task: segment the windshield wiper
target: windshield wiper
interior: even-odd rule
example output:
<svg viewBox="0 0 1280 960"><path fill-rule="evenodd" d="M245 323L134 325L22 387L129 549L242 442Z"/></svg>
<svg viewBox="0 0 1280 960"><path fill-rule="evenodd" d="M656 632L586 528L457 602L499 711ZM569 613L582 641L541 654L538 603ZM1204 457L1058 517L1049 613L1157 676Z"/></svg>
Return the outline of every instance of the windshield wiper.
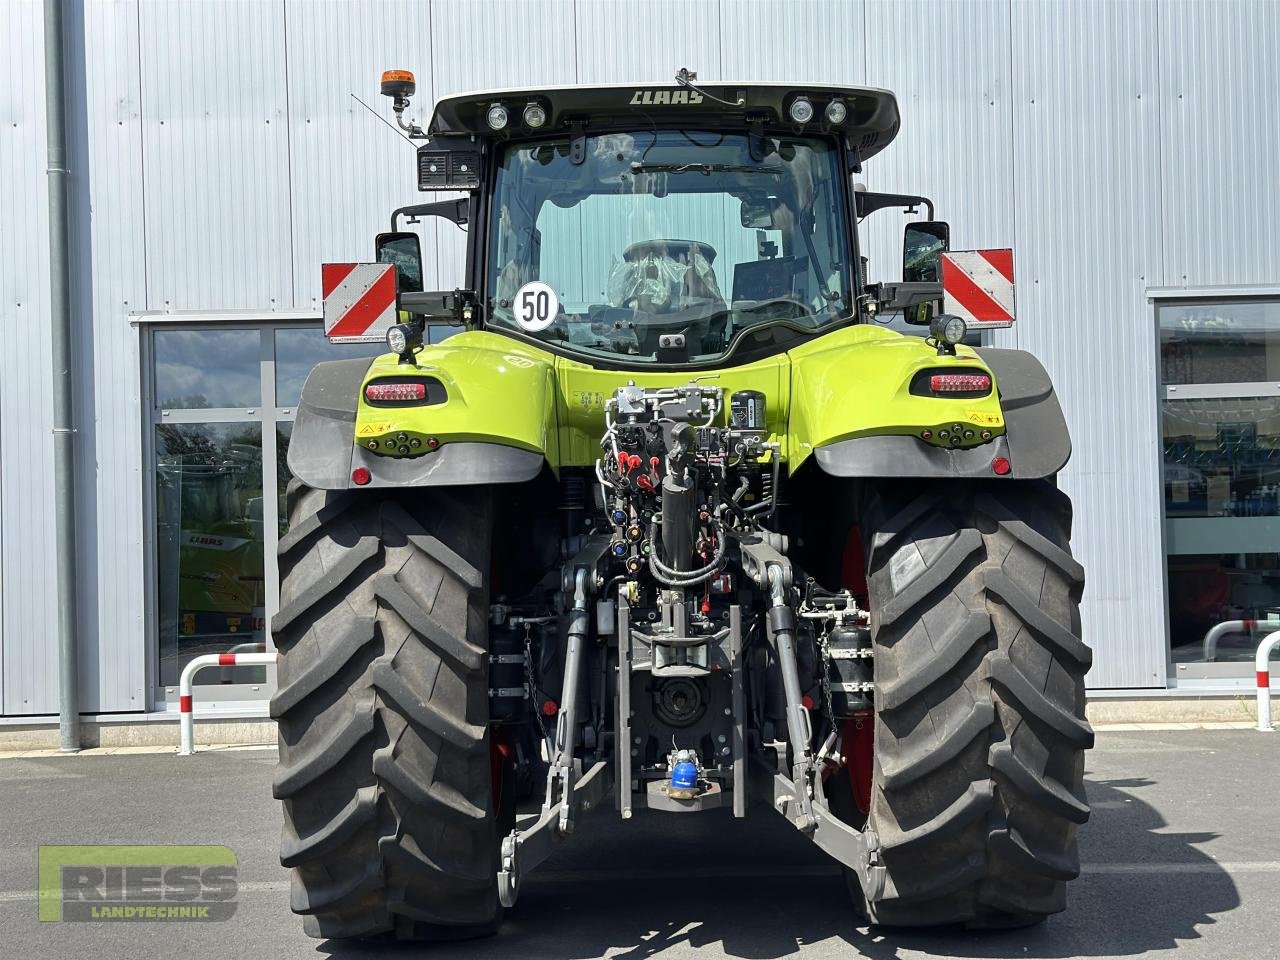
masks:
<svg viewBox="0 0 1280 960"><path fill-rule="evenodd" d="M737 173L762 174L780 178L783 172L758 166L746 165L692 162L679 164L663 163L646 164L634 160L630 166L631 173L701 173L706 176L715 173Z"/></svg>

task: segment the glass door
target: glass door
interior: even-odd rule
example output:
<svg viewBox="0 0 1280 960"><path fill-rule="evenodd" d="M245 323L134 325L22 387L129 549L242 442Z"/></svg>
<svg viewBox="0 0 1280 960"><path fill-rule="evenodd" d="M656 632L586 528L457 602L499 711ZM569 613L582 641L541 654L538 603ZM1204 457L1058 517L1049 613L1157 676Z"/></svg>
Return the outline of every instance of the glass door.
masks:
<svg viewBox="0 0 1280 960"><path fill-rule="evenodd" d="M1217 637L1209 633L1216 625L1236 621L1280 621L1280 301L1256 299L1164 303L1157 307L1161 355L1161 410L1170 657L1175 677L1253 677L1253 659L1262 631L1255 627L1232 629Z"/></svg>

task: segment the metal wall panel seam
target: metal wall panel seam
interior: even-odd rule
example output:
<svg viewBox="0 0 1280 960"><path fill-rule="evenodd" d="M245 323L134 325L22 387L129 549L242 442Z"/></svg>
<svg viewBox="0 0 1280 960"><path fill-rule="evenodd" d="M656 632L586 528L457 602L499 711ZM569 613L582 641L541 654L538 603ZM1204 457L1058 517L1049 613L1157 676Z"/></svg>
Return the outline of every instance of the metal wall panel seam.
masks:
<svg viewBox="0 0 1280 960"><path fill-rule="evenodd" d="M138 49L137 65L139 130L139 157L138 164L141 193L144 199L142 207L142 229L143 255L142 261L144 301L143 310L157 309L151 302L150 294L151 286L149 274L148 237L148 220L145 199L147 195L145 130L146 118L146 105L142 93L144 89L143 66L143 40L141 0L135 0L135 14Z"/></svg>
<svg viewBox="0 0 1280 960"><path fill-rule="evenodd" d="M87 114L87 190L91 208L86 206L89 281L82 310L91 321L93 370L112 372L109 376L94 376L84 418L79 423L86 466L85 500L97 522L80 526L94 534L93 553L85 560L95 571L88 588L96 592L92 602L83 603L82 648L85 667L96 669L99 681L86 691L86 709L127 712L147 709L147 653L144 616L145 571L143 549L146 522L141 432L135 427L139 413L139 390L133 334L127 323L127 310L144 308L147 300L144 208L140 6L131 0L84 5L84 101Z"/></svg>
<svg viewBox="0 0 1280 960"><path fill-rule="evenodd" d="M1165 101L1163 44L1161 40L1161 12L1162 0L1157 0L1154 13L1156 37L1156 69L1155 73L1157 113L1156 124L1156 144L1164 143L1164 106ZM1166 163L1163 149L1157 149L1158 206L1156 210L1162 224L1164 222ZM1159 278L1155 283L1162 284L1167 282L1168 263L1165 231L1160 230L1160 269ZM1164 592L1167 598L1167 570L1165 570L1166 583Z"/></svg>
<svg viewBox="0 0 1280 960"><path fill-rule="evenodd" d="M282 23L281 42L281 52L283 63L284 86L285 130L285 158L286 170L289 174L288 203L288 222L290 226L289 243L289 286L291 303L296 304L296 264L294 255L297 233L294 211L294 186L291 174L293 167L292 155L293 149L293 127L291 111L292 110L289 63L289 38L287 0L280 0L280 11Z"/></svg>

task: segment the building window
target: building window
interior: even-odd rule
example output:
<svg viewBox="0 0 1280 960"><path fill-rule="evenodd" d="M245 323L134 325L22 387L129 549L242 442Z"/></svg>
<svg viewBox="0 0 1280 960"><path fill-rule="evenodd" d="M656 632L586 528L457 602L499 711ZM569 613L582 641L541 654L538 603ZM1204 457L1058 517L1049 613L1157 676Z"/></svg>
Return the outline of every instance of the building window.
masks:
<svg viewBox="0 0 1280 960"><path fill-rule="evenodd" d="M289 475L285 461L291 427L305 378L317 362L381 353L382 344L329 344L318 323L187 323L164 319L149 329L150 454L153 483L153 670L156 701L176 702L176 688L183 667L200 654L269 649L268 620L278 601L274 550L287 522L283 497ZM197 685L218 685L222 700L234 701L268 698L265 667L209 668L195 676Z"/></svg>
<svg viewBox="0 0 1280 960"><path fill-rule="evenodd" d="M306 377L318 362L384 353L384 344L329 344L318 321L275 323L175 320L168 316L151 324L146 338L150 424L148 444L152 478L152 670L155 701L176 704L180 673L193 656L270 648L269 621L279 602L275 548L287 525L285 494L290 477L286 459L293 421ZM196 685L218 685L221 699L230 702L268 698L265 667L210 668L196 674ZM431 326L427 340L436 344L458 330L445 326Z"/></svg>
<svg viewBox="0 0 1280 960"><path fill-rule="evenodd" d="M1252 661L1260 638L1255 630L1231 631L1214 643L1205 641L1210 628L1225 621L1280 619L1280 300L1234 299L1158 304L1161 380L1161 414L1170 650L1174 670L1179 677L1252 676Z"/></svg>

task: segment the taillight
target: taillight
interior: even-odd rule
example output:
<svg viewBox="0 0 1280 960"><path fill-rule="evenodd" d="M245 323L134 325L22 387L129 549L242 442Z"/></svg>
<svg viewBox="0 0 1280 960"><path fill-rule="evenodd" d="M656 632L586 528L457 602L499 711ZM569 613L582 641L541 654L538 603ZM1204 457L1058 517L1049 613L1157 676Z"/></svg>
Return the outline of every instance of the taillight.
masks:
<svg viewBox="0 0 1280 960"><path fill-rule="evenodd" d="M375 382L367 385L365 389L365 399L370 402L408 402L425 400L427 393L426 384L419 382Z"/></svg>
<svg viewBox="0 0 1280 960"><path fill-rule="evenodd" d="M934 374L930 376L930 389L935 393L945 393L990 391L991 381L989 376L984 374L950 374Z"/></svg>

